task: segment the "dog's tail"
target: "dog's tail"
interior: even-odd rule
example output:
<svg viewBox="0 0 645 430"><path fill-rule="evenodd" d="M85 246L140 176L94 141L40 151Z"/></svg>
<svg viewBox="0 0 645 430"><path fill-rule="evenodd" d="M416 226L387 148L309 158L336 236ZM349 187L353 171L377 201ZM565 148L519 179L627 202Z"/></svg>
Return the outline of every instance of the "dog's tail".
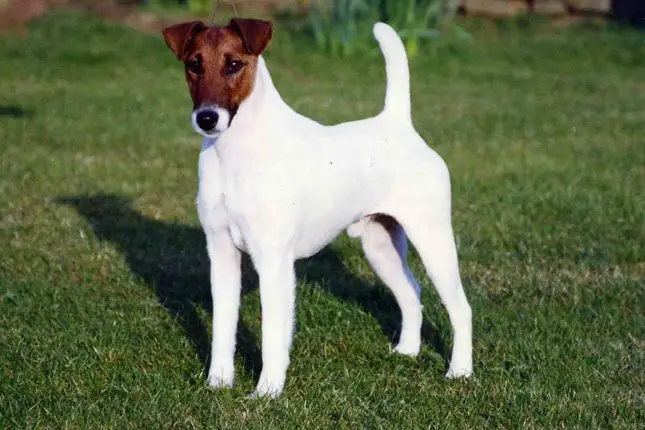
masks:
<svg viewBox="0 0 645 430"><path fill-rule="evenodd" d="M380 46L384 56L386 65L387 81L385 100L384 113L399 120L407 121L411 121L410 84L410 76L407 56L405 48L401 39L395 30L385 23L376 23L373 28L373 33Z"/></svg>

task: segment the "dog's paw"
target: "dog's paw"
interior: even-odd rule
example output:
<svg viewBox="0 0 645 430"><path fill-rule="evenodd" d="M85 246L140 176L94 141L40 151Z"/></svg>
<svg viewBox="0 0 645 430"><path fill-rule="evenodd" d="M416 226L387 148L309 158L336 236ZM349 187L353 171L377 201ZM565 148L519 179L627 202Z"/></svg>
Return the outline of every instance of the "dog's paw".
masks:
<svg viewBox="0 0 645 430"><path fill-rule="evenodd" d="M252 393L247 396L247 399L254 400L263 399L267 399L271 400L276 399L281 396L281 392L260 390L256 388Z"/></svg>
<svg viewBox="0 0 645 430"><path fill-rule="evenodd" d="M263 372L262 372L257 386L254 392L249 396L254 399L261 398L265 398L274 399L279 397L282 393L284 385L284 378L272 378L268 376Z"/></svg>
<svg viewBox="0 0 645 430"><path fill-rule="evenodd" d="M468 378L472 376L472 366L468 367L456 367L450 366L449 370L448 371L445 376L445 377L450 379L463 378Z"/></svg>
<svg viewBox="0 0 645 430"><path fill-rule="evenodd" d="M405 342L407 343L399 343L394 349L395 352L399 354L411 357L415 357L419 354L420 346L418 343Z"/></svg>
<svg viewBox="0 0 645 430"><path fill-rule="evenodd" d="M214 389L229 388L233 387L234 379L232 378L224 378L220 376L209 375L207 382L210 387Z"/></svg>
<svg viewBox="0 0 645 430"><path fill-rule="evenodd" d="M215 389L226 388L231 388L234 383L234 368L232 365L228 366L224 366L212 365L209 371L207 382L209 386Z"/></svg>

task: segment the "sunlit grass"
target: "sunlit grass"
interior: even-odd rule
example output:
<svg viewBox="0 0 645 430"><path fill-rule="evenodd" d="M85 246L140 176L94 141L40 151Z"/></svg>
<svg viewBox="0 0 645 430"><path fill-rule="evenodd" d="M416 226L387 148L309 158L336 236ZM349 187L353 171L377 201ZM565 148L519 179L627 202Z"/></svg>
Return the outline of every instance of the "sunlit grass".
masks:
<svg viewBox="0 0 645 430"><path fill-rule="evenodd" d="M227 427L240 428L341 427L345 428L638 427L644 424L643 391L645 384L645 214L645 46L642 33L582 29L551 31L474 29L475 43L439 42L412 64L414 119L418 129L447 161L453 177L454 215L463 279L474 313L475 377L468 382L443 379L451 341L447 316L414 255L411 264L424 285L425 344L417 360L393 355L389 349L399 327L398 309L388 292L379 286L356 243L343 236L321 255L299 264L298 327L285 395L273 402L247 400L259 371L260 304L253 273L248 263L237 359L237 386L217 393L205 388L203 371L209 352L210 310L207 257L194 206L199 140L188 123L190 105L180 66L160 39L73 13L53 13L34 24L25 39L2 36L0 43L0 240L0 426L9 428L56 427ZM287 34L278 26L267 59L275 81L286 100L298 110L327 124L378 113L384 93L384 68L379 54L342 61L323 57L306 38Z"/></svg>

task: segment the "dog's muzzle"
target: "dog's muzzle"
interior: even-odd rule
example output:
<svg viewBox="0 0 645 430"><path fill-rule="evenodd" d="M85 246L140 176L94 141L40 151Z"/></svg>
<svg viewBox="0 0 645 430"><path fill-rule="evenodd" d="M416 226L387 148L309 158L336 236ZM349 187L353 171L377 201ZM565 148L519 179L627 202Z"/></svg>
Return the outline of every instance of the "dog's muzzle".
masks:
<svg viewBox="0 0 645 430"><path fill-rule="evenodd" d="M195 131L204 136L210 138L215 138L228 129L230 122L230 115L227 110L217 106L202 106L193 111L192 118L193 127Z"/></svg>

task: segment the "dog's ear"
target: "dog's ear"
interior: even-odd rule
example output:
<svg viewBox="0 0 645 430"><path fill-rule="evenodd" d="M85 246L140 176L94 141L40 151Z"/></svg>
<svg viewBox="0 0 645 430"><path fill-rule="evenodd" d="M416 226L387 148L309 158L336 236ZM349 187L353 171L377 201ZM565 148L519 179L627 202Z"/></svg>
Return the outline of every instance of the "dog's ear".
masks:
<svg viewBox="0 0 645 430"><path fill-rule="evenodd" d="M230 21L228 26L240 35L244 43L246 51L250 54L258 56L263 52L272 38L273 26L271 22L262 20L234 18Z"/></svg>
<svg viewBox="0 0 645 430"><path fill-rule="evenodd" d="M187 49L192 39L199 33L209 28L201 21L194 21L192 22L187 22L174 25L163 30L162 33L166 43L179 60L184 60L186 55L188 54Z"/></svg>

